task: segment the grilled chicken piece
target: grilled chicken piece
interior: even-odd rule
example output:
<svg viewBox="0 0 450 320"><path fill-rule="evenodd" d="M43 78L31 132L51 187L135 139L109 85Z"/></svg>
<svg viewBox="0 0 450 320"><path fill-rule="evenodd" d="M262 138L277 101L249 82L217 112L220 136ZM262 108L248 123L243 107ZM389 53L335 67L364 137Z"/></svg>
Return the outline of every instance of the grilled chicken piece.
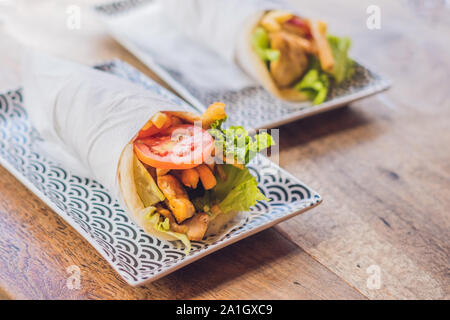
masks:
<svg viewBox="0 0 450 320"><path fill-rule="evenodd" d="M182 226L186 226L187 228L187 236L189 240L201 240L204 236L208 227L209 219L209 215L205 213L198 213L193 216L193 217L182 224Z"/></svg>
<svg viewBox="0 0 450 320"><path fill-rule="evenodd" d="M166 198L169 207L174 215L177 222L181 223L185 220L193 216L195 212L195 208L189 199L187 194L185 190L181 184L173 175L167 174L168 175L158 176L157 179L157 183L162 192Z"/></svg>
<svg viewBox="0 0 450 320"><path fill-rule="evenodd" d="M209 218L208 214L204 213L197 213L191 218L187 220L182 224L178 224L175 220L171 212L167 209L160 207L158 207L156 211L166 218L168 218L170 223L170 230L180 233L186 234L189 240L201 240L206 232L209 222Z"/></svg>
<svg viewBox="0 0 450 320"><path fill-rule="evenodd" d="M302 76L306 69L307 69L308 61L305 51L300 43L296 41L298 37L283 31L270 33L270 38L271 48L280 51L280 56L278 60L270 63L270 72L275 82L280 88L287 87L291 85Z"/></svg>

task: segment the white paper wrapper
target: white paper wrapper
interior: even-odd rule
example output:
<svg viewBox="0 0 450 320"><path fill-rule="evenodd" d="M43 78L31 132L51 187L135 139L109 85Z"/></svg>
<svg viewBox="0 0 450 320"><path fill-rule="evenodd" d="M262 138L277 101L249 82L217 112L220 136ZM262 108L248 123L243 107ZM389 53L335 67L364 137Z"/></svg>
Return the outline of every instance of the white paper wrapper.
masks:
<svg viewBox="0 0 450 320"><path fill-rule="evenodd" d="M24 104L31 121L44 140L46 150L64 166L78 171L83 170L96 179L112 192L115 196L119 196L119 188L117 182L118 163L123 149L152 115L158 111L180 110L181 107L171 102L162 100L151 92L116 76L65 60L26 50L23 60L22 78L24 89Z"/></svg>
<svg viewBox="0 0 450 320"><path fill-rule="evenodd" d="M258 84L236 63L236 52L237 38L248 18L269 9L284 7L280 2L266 0L258 1L226 0L156 0L147 5L120 16L114 17L114 23L110 25L110 31L118 38L126 42L130 42L139 50L152 56L157 63L180 74L185 79L196 87L211 90L237 90Z"/></svg>
<svg viewBox="0 0 450 320"><path fill-rule="evenodd" d="M157 0L162 4L163 12L166 18L172 26L195 42L211 50L230 63L234 63L235 58L236 40L238 35L246 21L250 17L265 10L273 8L278 5L271 1L267 1L217 0L213 1L207 0Z"/></svg>

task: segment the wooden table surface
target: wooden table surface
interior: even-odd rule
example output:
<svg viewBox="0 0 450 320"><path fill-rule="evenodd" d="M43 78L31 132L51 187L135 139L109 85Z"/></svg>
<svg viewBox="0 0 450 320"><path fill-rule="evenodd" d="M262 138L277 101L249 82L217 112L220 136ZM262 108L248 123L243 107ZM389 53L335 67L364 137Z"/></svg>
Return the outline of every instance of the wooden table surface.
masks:
<svg viewBox="0 0 450 320"><path fill-rule="evenodd" d="M450 299L450 52L450 9L445 1L424 2L419 0L385 1L348 0L338 5L329 1L294 1L303 14L326 19L335 33L349 35L353 40L352 55L393 80L393 88L385 93L352 104L348 107L280 127L280 165L318 191L325 201L317 208L215 253L151 284L135 288L128 286L84 239L7 171L0 166L0 298L29 299L263 299L402 299L409 298ZM93 1L35 1L17 1L16 8L0 1L0 91L18 87L20 83L14 40L41 50L88 64L114 58L124 60L155 79L154 74L110 37L89 9ZM74 4L81 7L81 30L71 30L66 27L67 7ZM66 285L66 267L77 264L81 270L81 289L69 290ZM366 27L367 7L373 4L381 8L381 29L370 30ZM377 272L379 272L380 287L372 285Z"/></svg>

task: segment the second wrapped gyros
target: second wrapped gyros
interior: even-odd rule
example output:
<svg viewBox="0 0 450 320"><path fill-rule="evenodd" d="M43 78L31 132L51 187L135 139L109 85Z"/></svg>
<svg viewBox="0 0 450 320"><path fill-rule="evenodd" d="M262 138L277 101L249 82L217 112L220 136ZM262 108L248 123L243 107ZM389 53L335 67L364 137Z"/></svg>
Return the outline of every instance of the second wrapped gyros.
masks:
<svg viewBox="0 0 450 320"><path fill-rule="evenodd" d="M199 59L198 54L184 57L184 64L177 69L186 70L190 65L202 70L214 70L217 63L211 62L207 59L208 53L213 53L228 65L228 69L233 70L238 67L274 96L283 100L297 102L310 100L314 104L320 104L325 101L334 86L338 86L353 76L355 70L353 61L349 56L351 42L349 38L329 34L327 22L305 16L282 1L198 0L161 0L155 2L160 5L167 21L167 33L178 32L200 52L205 54L205 59ZM238 81L233 77L224 77L220 72L220 81L209 81L220 83L221 87L216 88L208 82L208 90L237 90L243 89L250 84L244 82L239 86L235 85ZM159 52L159 57L163 56L164 46L152 47L154 51ZM185 72L184 77L191 80L190 75ZM228 89L223 89L223 83L227 83ZM167 66L163 58L160 63ZM200 82L196 87L201 88Z"/></svg>

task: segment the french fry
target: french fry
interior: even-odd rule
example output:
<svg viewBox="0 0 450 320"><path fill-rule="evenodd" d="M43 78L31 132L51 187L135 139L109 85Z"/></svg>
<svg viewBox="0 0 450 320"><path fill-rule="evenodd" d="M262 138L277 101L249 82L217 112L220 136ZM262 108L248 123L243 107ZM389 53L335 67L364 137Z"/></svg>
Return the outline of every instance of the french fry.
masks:
<svg viewBox="0 0 450 320"><path fill-rule="evenodd" d="M310 23L312 35L316 45L318 53L320 63L323 70L328 71L332 71L334 67L334 58L330 47L328 41L326 37L327 25L324 21L317 21L317 23Z"/></svg>
<svg viewBox="0 0 450 320"><path fill-rule="evenodd" d="M181 111L167 111L166 114L177 117L186 122L194 124L195 122L200 121L201 121L201 117L191 112Z"/></svg>
<svg viewBox="0 0 450 320"><path fill-rule="evenodd" d="M269 13L274 20L281 24L289 20L294 16L293 13L287 11L281 10L274 10Z"/></svg>
<svg viewBox="0 0 450 320"><path fill-rule="evenodd" d="M165 115L167 114L161 112L157 112L151 119L151 122L159 129L163 127L166 122L166 121L170 120L168 115Z"/></svg>
<svg viewBox="0 0 450 320"><path fill-rule="evenodd" d="M316 54L317 53L317 49L315 43L307 39L299 37L296 37L295 40L297 44L301 47L308 53L312 54Z"/></svg>
<svg viewBox="0 0 450 320"><path fill-rule="evenodd" d="M207 165L203 164L202 164L194 168L197 170L197 171L204 188L206 190L212 189L217 183L215 176L213 174Z"/></svg>
<svg viewBox="0 0 450 320"><path fill-rule="evenodd" d="M148 122L143 126L141 130L143 131L148 129L153 126L153 124L151 120L148 120L150 121L146 121Z"/></svg>
<svg viewBox="0 0 450 320"><path fill-rule="evenodd" d="M202 126L204 129L208 129L214 121L223 119L226 117L225 108L225 103L216 102L212 104L211 104L203 114L201 117L202 122Z"/></svg>
<svg viewBox="0 0 450 320"><path fill-rule="evenodd" d="M181 171L181 180L184 185L193 189L196 189L199 179L199 174L197 170L193 169L187 169Z"/></svg>

